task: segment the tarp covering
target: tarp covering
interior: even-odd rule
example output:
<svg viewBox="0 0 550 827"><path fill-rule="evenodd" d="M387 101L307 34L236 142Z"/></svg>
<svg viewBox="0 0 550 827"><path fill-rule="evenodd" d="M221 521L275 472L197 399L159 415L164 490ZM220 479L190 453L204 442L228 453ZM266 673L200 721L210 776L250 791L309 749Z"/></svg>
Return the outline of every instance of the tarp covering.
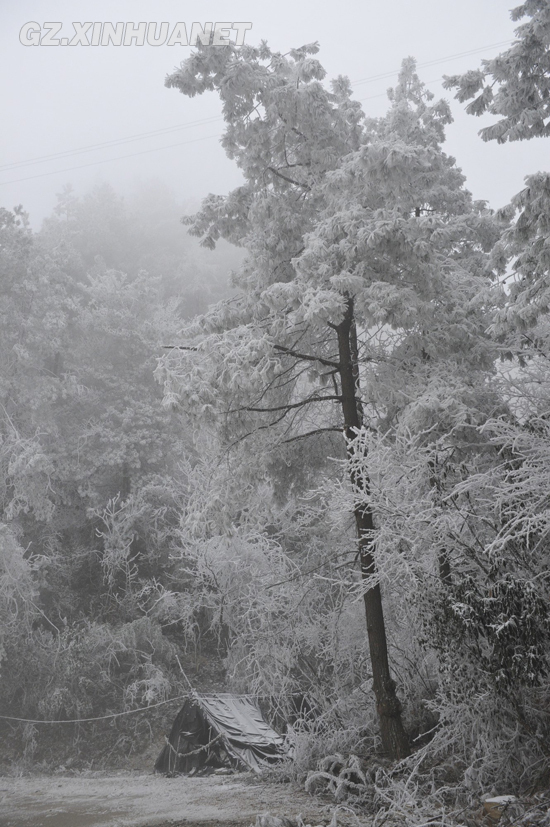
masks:
<svg viewBox="0 0 550 827"><path fill-rule="evenodd" d="M258 771L268 763L278 760L284 753L284 739L271 728L263 718L262 713L250 698L231 695L200 697L200 702L212 727L215 731L223 734L226 747L247 766Z"/></svg>
<svg viewBox="0 0 550 827"><path fill-rule="evenodd" d="M269 763L280 760L286 753L284 739L267 724L255 703L250 697L225 694L204 696L195 695L187 699L177 715L168 739L155 764L155 771L171 773L191 773L228 765L242 769L248 768L258 772Z"/></svg>

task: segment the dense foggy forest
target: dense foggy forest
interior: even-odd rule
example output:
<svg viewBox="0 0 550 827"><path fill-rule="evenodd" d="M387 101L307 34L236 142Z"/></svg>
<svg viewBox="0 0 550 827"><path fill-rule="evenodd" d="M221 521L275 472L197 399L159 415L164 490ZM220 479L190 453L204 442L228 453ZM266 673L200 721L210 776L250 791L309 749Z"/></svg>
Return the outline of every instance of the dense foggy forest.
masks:
<svg viewBox="0 0 550 827"><path fill-rule="evenodd" d="M457 162L443 151L450 105L433 99L407 57L382 118L367 117L342 76L328 84L314 44L277 55L262 46L200 46L165 83L187 97L214 91L222 99L225 122L224 149L241 169L245 183L227 195L209 195L190 217L168 192L153 185L127 200L105 185L78 197L66 186L39 232L31 232L24 209L1 210L0 455L2 555L0 559L0 701L7 747L3 759L27 767L54 760L106 763L146 747L178 709L157 704L186 692L184 672L196 688L253 694L279 729L293 715L294 758L279 769L279 777L306 780L309 790L327 789L421 824L436 807L458 805L484 793L520 793L547 785L550 759L549 689L550 371L550 173L534 171L511 204L496 211L471 196ZM481 133L485 141L550 140L550 6L542 0L529 0L515 11L518 41L506 52L446 84L473 116L489 112L494 122ZM68 725L60 736L39 721L86 719L149 707L150 713ZM307 700L308 719L296 720L296 697Z"/></svg>

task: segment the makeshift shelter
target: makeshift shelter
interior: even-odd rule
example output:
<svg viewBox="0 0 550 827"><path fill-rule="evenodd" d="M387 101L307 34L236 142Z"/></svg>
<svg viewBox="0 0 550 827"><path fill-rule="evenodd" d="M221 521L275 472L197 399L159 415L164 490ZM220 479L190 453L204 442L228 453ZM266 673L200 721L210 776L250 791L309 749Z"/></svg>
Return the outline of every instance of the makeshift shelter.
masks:
<svg viewBox="0 0 550 827"><path fill-rule="evenodd" d="M224 694L204 696L196 694L187 699L177 715L166 743L155 764L155 770L159 772L192 774L211 768L232 767L236 769L259 771L269 764L282 759L286 753L284 739L267 724L257 706L249 697Z"/></svg>

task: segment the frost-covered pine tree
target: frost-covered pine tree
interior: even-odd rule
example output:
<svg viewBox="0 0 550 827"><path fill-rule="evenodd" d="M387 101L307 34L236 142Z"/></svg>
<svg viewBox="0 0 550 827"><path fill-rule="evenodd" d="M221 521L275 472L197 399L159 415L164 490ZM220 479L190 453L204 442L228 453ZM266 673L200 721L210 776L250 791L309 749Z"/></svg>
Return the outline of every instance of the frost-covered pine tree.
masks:
<svg viewBox="0 0 550 827"><path fill-rule="evenodd" d="M517 38L509 49L490 60L484 60L482 68L446 78L446 88L457 88L456 97L461 102L475 98L465 109L469 114L478 115L485 113L500 116L500 120L479 132L483 140L502 142L550 137L550 7L546 0L528 0L511 11L512 20L526 20L516 30ZM549 307L548 274L550 266L550 172L544 170L525 177L526 187L512 199L511 204L500 211L512 223L495 248L493 259L494 266L502 274L510 267L515 276L509 280L510 301L497 318L498 326L509 321L513 327L526 329L533 326L541 314L547 314Z"/></svg>
<svg viewBox="0 0 550 827"><path fill-rule="evenodd" d="M259 48L201 47L166 83L190 96L215 89L222 99L227 126L222 145L243 171L245 183L226 197L210 195L189 225L208 247L223 237L247 249L247 260L233 280L241 292L233 302L218 305L183 331L181 347L170 352L159 371L167 403L184 405L200 418L224 420L230 440L267 431L272 449L286 440L315 439L325 430L343 430L347 454L347 486L356 529L375 696L384 750L392 757L406 757L409 745L390 668L381 592L376 563L376 539L380 518L370 506L369 456L357 456L357 435L365 428L393 427L408 406L409 388L417 399L426 381L427 417L433 426L440 416L435 388L450 366L462 380L490 369L484 312L491 299L483 269L487 252L497 235L492 217L473 204L453 159L443 154L444 127L451 119L446 103L433 103L416 75L414 60L405 60L387 117L366 123L346 79L337 78L330 92L323 86L324 71L315 57L316 45L276 55L264 44ZM456 407L463 413L466 395Z"/></svg>
<svg viewBox="0 0 550 827"><path fill-rule="evenodd" d="M500 143L550 135L550 126L548 122L550 115L550 8L546 0L527 0L510 12L513 21L527 19L516 30L517 38L511 47L494 58L482 61L482 69L469 71L465 74L445 77L446 88L458 88L456 96L459 101L474 99L465 109L469 114L478 115L485 113L501 116L496 123L481 130L480 134L484 141L496 140Z"/></svg>

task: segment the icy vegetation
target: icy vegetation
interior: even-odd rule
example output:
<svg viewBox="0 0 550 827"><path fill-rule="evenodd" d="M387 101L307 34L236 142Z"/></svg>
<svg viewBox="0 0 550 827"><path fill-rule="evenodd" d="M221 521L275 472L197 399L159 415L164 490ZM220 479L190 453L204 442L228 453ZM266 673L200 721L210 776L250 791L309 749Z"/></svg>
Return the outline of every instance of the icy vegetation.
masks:
<svg viewBox="0 0 550 827"><path fill-rule="evenodd" d="M405 59L384 118L366 118L344 77L326 85L316 43L279 55L261 47L201 46L166 82L188 97L214 91L222 99L226 126L222 145L243 171L244 184L226 196L210 195L185 223L202 248L178 225L179 209L167 193L151 191L127 204L106 186L77 199L68 188L40 232L31 233L22 210L0 214L0 397L0 640L2 727L10 736L6 757L26 768L70 750L84 766L135 752L164 730L177 706L154 706L186 692L183 672L197 688L254 694L272 725L288 732L293 757L270 771L275 780L293 780L381 823L478 824L480 801L504 795L525 797L494 804L510 823L544 823L549 766L550 537L550 182L549 173L534 173L510 206L496 213L471 198L459 168L443 147L451 109L426 91L412 58ZM538 70L550 51L549 4L532 0L513 12L522 23L515 46L477 71L447 80L462 101L480 94L469 109L504 118L482 135L500 142L547 135L548 74ZM78 719L59 740L41 721Z"/></svg>

